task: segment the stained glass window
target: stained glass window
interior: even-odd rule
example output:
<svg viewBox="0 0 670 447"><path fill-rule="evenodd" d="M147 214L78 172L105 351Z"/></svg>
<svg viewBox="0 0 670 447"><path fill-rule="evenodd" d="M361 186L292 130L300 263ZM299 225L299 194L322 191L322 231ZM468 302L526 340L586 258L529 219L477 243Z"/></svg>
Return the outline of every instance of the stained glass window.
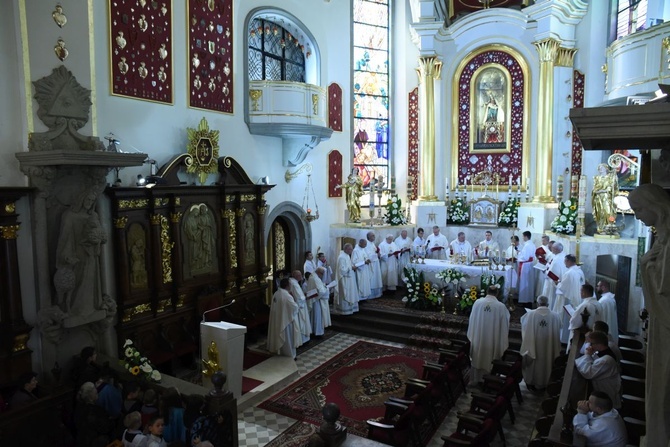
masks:
<svg viewBox="0 0 670 447"><path fill-rule="evenodd" d="M647 8L648 4L647 0L618 0L617 15L617 26L616 39L623 37L645 28L645 24L647 16Z"/></svg>
<svg viewBox="0 0 670 447"><path fill-rule="evenodd" d="M305 82L305 59L303 45L285 29L269 21L257 18L250 21L248 32L249 37L248 66L250 80L283 80L299 82Z"/></svg>
<svg viewBox="0 0 670 447"><path fill-rule="evenodd" d="M353 121L354 131L353 150L354 164L363 180L365 187L369 187L371 179L382 175L387 188L389 184L390 135L389 116L389 88L390 84L389 73L389 22L390 0L353 0L353 76L354 88Z"/></svg>

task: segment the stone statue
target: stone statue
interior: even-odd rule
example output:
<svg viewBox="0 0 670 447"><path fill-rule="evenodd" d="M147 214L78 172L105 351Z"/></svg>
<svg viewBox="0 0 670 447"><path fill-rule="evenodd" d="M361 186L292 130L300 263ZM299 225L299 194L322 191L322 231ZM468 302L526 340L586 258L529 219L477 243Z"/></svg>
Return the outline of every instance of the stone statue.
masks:
<svg viewBox="0 0 670 447"><path fill-rule="evenodd" d="M613 224L616 216L616 211L614 203L614 198L618 192L618 182L616 172L605 163L601 163L598 167L598 175L594 176L594 182L592 194L592 206L594 219L597 225L597 233L604 233L607 225Z"/></svg>
<svg viewBox="0 0 670 447"><path fill-rule="evenodd" d="M667 422L667 412L670 407L670 383L667 379L670 375L670 355L664 345L670 337L670 197L663 188L655 184L642 184L630 193L629 202L638 219L656 229L656 238L650 250L640 260L640 270L645 301L649 316L649 324L647 354L647 361L646 394L645 400L647 424L646 445L651 446L669 445L670 437L670 426Z"/></svg>
<svg viewBox="0 0 670 447"><path fill-rule="evenodd" d="M361 216L360 198L363 194L363 183L357 172L357 168L353 168L350 175L349 174L347 182L341 185L337 185L336 188L341 188L346 190L346 203L349 214L349 221L357 223L360 222Z"/></svg>
<svg viewBox="0 0 670 447"><path fill-rule="evenodd" d="M105 312L101 310L102 301L101 270L100 264L101 252L101 246L108 240L95 209L96 193L86 190L69 209L64 212L61 218L60 231L56 254L56 273L54 277L54 282L58 295L59 304L64 312L69 316L80 320L80 324L101 319L94 316L97 310L103 319Z"/></svg>

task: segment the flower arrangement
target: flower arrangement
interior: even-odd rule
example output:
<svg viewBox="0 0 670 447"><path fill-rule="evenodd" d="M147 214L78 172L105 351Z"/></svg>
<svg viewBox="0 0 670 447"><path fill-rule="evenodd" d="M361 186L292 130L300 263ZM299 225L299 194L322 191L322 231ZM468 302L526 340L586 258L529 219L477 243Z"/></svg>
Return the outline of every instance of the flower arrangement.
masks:
<svg viewBox="0 0 670 447"><path fill-rule="evenodd" d="M438 286L425 281L423 272L419 272L415 268L405 267L403 270L404 277L402 278L406 285L407 291L407 295L401 300L405 303L406 307L420 309L427 309L434 308L442 302L442 298Z"/></svg>
<svg viewBox="0 0 670 447"><path fill-rule="evenodd" d="M401 200L396 194L387 201L385 218L387 223L393 226L402 225L406 224L406 219L402 211L402 207Z"/></svg>
<svg viewBox="0 0 670 447"><path fill-rule="evenodd" d="M455 287L460 282L465 282L468 276L464 273L456 269L447 269L438 273L435 277L443 281L447 284L453 284Z"/></svg>
<svg viewBox="0 0 670 447"><path fill-rule="evenodd" d="M504 283L505 277L503 276L497 276L492 273L486 273L482 274L480 282L481 291L480 294L482 297L486 295L487 288L491 285L496 285L498 289L502 289L504 287Z"/></svg>
<svg viewBox="0 0 670 447"><path fill-rule="evenodd" d="M474 303L478 298L478 293L477 286L472 286L462 294L460 299L458 303L458 308L461 310L465 310L472 307Z"/></svg>
<svg viewBox="0 0 670 447"><path fill-rule="evenodd" d="M136 348L130 339L127 338L123 346L124 358L120 362L128 372L129 372L134 376L139 376L141 375L152 381L159 383L161 379L161 374L153 365L148 358L142 356Z"/></svg>
<svg viewBox="0 0 670 447"><path fill-rule="evenodd" d="M518 207L520 206L520 202L518 198L511 197L506 203L504 207L499 216L498 225L502 227L517 227L518 221Z"/></svg>
<svg viewBox="0 0 670 447"><path fill-rule="evenodd" d="M465 198L461 198L457 196L456 198L452 199L448 208L448 223L453 224L457 224L464 225L469 223L469 211L467 203Z"/></svg>
<svg viewBox="0 0 670 447"><path fill-rule="evenodd" d="M568 235L575 234L577 217L577 198L571 198L564 201L560 202L559 207L558 214L551 223L551 230L555 232Z"/></svg>

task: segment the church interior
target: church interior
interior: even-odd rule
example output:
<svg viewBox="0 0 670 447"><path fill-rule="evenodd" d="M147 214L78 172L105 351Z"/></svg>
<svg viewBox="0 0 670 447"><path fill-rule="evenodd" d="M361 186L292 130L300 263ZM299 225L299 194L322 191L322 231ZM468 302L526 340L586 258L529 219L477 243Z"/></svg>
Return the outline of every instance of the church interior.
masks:
<svg viewBox="0 0 670 447"><path fill-rule="evenodd" d="M11 0L2 4L9 17L0 29L0 96L0 285L0 440L48 442L25 434L37 419L51 422L72 411L79 382L69 380L84 347L94 347L98 362L127 375L145 374L148 388L206 395L210 411L230 415L224 446L379 445L353 424L343 442L342 426L328 420L327 406L305 425L263 401L352 349L379 343L403 355L429 319L458 325L423 337L418 349L434 350L425 361L445 360L436 350L462 347L473 302L497 280L510 313L510 349L521 349L521 317L542 293L547 269L534 250L528 259L520 256L525 240L548 254L543 235L574 257L588 285L606 284L615 297L619 344L635 351L626 371L629 445L667 445L670 440L670 392L667 381L669 355L662 349L668 314L665 288L668 206L647 184L670 189L670 1L661 0L324 0L269 2L261 0L60 0ZM329 300L333 326L300 349L295 358L265 352L256 366L240 370L241 356L263 351L281 278L305 267L305 253L323 254L335 273L341 255L374 234L378 248L389 235L413 241L425 230L421 245L408 244L403 265L383 298L360 292L360 314L338 304L339 282ZM554 396L523 389L525 401L516 426L502 418L508 445L573 445L569 367ZM461 398L451 398L451 412L427 434L389 440L397 445L452 445L440 438L457 430L456 408L468 411L470 386L463 382ZM36 372L41 398L18 410L7 405L20 378ZM442 276L446 264L466 274L476 291L471 302L460 300ZM409 271L440 283L423 310L413 305ZM562 340L564 364L575 360L586 331L575 329L575 338ZM206 369L214 386L191 383L183 372ZM437 245L438 235L449 243L463 237L472 245L467 251ZM218 368L227 373L226 386L216 382ZM152 362L133 364L136 351ZM74 438L48 445L82 445ZM265 386L239 394L251 382ZM402 338L403 324L416 332ZM381 321L376 309L397 322ZM325 396L310 396L323 408ZM204 336L207 325L221 332ZM575 445L589 445L575 433Z"/></svg>

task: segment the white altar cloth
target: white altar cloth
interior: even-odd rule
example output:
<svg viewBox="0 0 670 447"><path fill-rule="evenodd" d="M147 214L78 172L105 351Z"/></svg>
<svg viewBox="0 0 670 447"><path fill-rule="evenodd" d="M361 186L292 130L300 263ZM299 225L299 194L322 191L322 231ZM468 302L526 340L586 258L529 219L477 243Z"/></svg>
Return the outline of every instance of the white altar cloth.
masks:
<svg viewBox="0 0 670 447"><path fill-rule="evenodd" d="M406 266L414 268L419 272L423 272L425 281L443 286L444 282L436 278L437 273L449 268L457 270L469 276L464 284L467 286L480 286L482 272L492 271L497 277L504 277L504 296L508 296L511 287L516 287L517 279L517 273L510 265L504 266L505 270L490 270L481 266L476 266L450 263L448 260L443 260L425 259L423 264L413 263Z"/></svg>

